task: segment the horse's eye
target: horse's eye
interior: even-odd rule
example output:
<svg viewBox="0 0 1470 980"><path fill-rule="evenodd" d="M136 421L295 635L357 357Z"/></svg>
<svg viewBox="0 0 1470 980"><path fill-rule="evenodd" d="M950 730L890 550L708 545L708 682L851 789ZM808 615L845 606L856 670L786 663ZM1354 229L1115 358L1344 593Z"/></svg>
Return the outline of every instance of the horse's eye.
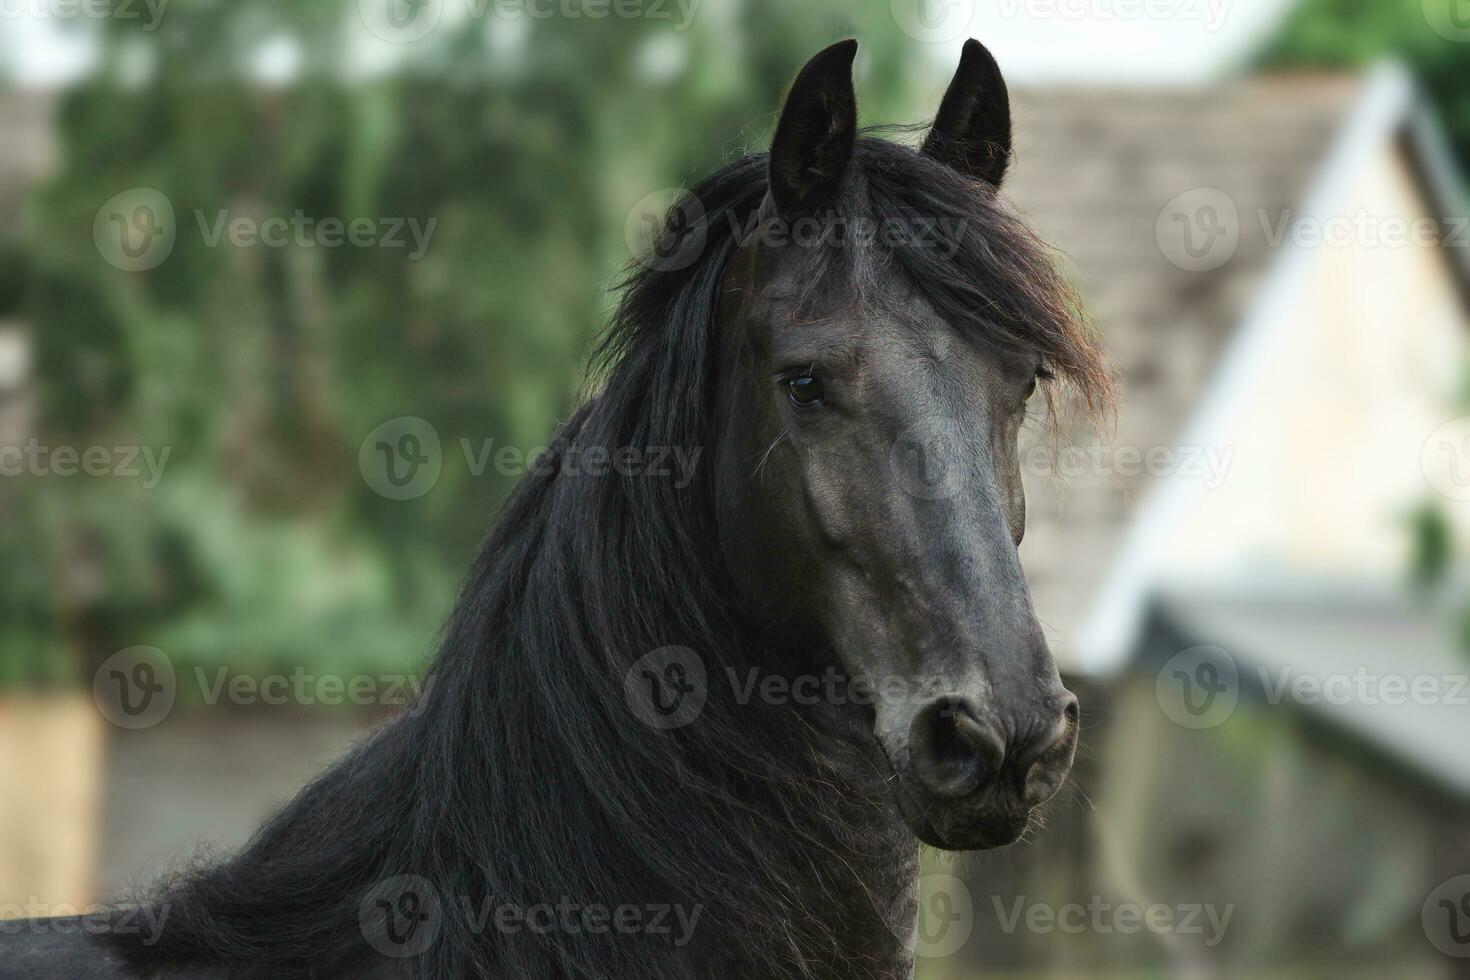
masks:
<svg viewBox="0 0 1470 980"><path fill-rule="evenodd" d="M808 373L790 378L786 381L791 401L801 407L813 406L822 403L824 392L822 382L816 377Z"/></svg>
<svg viewBox="0 0 1470 980"><path fill-rule="evenodd" d="M1040 383L1054 378L1052 373L1044 366L1037 369L1036 373L1032 377L1023 395L1023 401L1029 400L1035 393Z"/></svg>

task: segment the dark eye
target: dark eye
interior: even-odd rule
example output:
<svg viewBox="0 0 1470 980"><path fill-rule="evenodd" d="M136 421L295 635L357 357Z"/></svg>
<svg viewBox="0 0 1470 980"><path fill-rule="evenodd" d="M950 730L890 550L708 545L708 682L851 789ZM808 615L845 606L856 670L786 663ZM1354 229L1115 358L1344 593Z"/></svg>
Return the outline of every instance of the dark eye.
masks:
<svg viewBox="0 0 1470 980"><path fill-rule="evenodd" d="M1039 384L1052 378L1053 374L1045 367L1040 367L1032 377L1025 390L1023 397L1023 401L1029 400L1036 392Z"/></svg>
<svg viewBox="0 0 1470 980"><path fill-rule="evenodd" d="M789 392L789 396L794 404L801 407L808 407L820 404L823 400L824 390L821 380L808 373L790 378L786 382Z"/></svg>

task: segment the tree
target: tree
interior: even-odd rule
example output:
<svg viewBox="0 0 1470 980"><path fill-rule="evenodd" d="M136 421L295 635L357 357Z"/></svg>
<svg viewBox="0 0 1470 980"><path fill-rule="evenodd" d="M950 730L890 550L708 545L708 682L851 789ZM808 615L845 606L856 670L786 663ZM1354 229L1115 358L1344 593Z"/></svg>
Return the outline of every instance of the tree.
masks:
<svg viewBox="0 0 1470 980"><path fill-rule="evenodd" d="M8 487L27 534L0 536L0 596L33 595L31 658L54 666L54 647L69 648L87 670L120 647L155 644L181 667L227 665L239 671L411 669L427 654L463 570L520 469L496 456L506 446L524 455L543 444L577 399L584 355L609 308L605 289L631 257L622 230L631 205L652 190L683 184L764 140L786 80L812 51L847 33L866 36L860 90L871 118L906 119L915 87L932 85L924 64L882 9L856 10L846 3L710 5L683 30L661 17L508 17L493 3L406 46L396 71L363 82L351 53L363 36L357 0L281 0L265 5L173 0L153 30L125 17L108 21L99 74L65 96L59 122L64 166L31 201L20 244L28 265L25 314L32 325L43 407L41 441L49 446L140 446L170 452L163 480L38 478ZM358 472L359 447L379 423L402 415L427 419L442 439L442 474L429 492L408 502L379 495ZM157 267L131 272L102 260L93 221L109 199L142 188L158 191L174 210L174 246ZM321 245L322 222L357 218L433 229L420 257L409 247ZM231 223L276 220L291 229L283 246L235 243ZM301 66L288 83L265 84L253 73L265 51Z"/></svg>

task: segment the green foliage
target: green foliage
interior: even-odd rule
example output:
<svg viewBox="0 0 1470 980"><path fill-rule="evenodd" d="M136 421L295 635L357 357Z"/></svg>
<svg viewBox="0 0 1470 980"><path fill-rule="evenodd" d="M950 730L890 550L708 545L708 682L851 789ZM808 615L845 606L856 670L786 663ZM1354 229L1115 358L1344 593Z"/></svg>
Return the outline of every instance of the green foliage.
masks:
<svg viewBox="0 0 1470 980"><path fill-rule="evenodd" d="M1463 164L1470 165L1470 86L1465 85L1470 72L1470 45L1450 40L1431 29L1424 0L1299 0L1283 26L1262 52L1261 61L1268 67L1362 68L1383 57L1395 57L1404 61L1434 101L1439 114Z"/></svg>
<svg viewBox="0 0 1470 980"><path fill-rule="evenodd" d="M61 169L29 202L22 238L0 265L0 301L22 309L32 329L43 445L145 447L170 454L163 479L43 475L0 483L0 685L88 679L92 666L118 649L144 643L165 649L180 672L226 664L238 672L410 670L422 663L468 561L518 474L471 470L484 441L529 451L543 444L577 399L585 354L610 305L605 289L631 257L623 233L629 209L649 192L685 183L765 140L781 92L796 67L819 47L849 33L865 37L859 88L868 120L919 120L931 114L944 78L893 28L887 6L754 0L739 6L703 4L687 32L662 19L473 18L403 47L397 71L349 84L358 0L281 0L260 4L173 0L155 31L128 20L110 21L99 74L67 95L60 110ZM290 216L433 220L429 249L412 262L405 248L211 245L205 232L218 218ZM358 471L358 446L379 423L406 414L431 421L443 441L443 475L424 497L398 502L376 494ZM127 273L101 260L91 231L103 202L135 187L161 191L176 212L177 243L157 269ZM302 71L284 88L249 80L249 68L268 43L295 45Z"/></svg>
<svg viewBox="0 0 1470 980"><path fill-rule="evenodd" d="M1409 513L1408 522L1411 538L1410 579L1416 590L1429 591L1444 582L1450 569L1453 556L1453 533L1447 517L1437 503L1428 500Z"/></svg>

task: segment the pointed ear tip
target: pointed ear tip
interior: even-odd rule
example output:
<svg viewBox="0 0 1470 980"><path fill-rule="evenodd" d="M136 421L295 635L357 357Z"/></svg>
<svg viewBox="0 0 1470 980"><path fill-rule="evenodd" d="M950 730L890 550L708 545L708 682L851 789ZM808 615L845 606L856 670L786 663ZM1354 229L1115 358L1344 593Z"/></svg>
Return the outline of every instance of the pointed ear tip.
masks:
<svg viewBox="0 0 1470 980"><path fill-rule="evenodd" d="M840 76L845 76L850 79L857 46L857 39L850 38L827 46L811 57L799 73L799 78L815 78L834 79Z"/></svg>
<svg viewBox="0 0 1470 980"><path fill-rule="evenodd" d="M985 61L996 62L993 54L985 45L975 38L970 38L965 41L962 49L961 62Z"/></svg>
<svg viewBox="0 0 1470 980"><path fill-rule="evenodd" d="M850 63L855 57L858 46L857 38L848 38L831 44L822 54L829 55L835 59L842 58Z"/></svg>

